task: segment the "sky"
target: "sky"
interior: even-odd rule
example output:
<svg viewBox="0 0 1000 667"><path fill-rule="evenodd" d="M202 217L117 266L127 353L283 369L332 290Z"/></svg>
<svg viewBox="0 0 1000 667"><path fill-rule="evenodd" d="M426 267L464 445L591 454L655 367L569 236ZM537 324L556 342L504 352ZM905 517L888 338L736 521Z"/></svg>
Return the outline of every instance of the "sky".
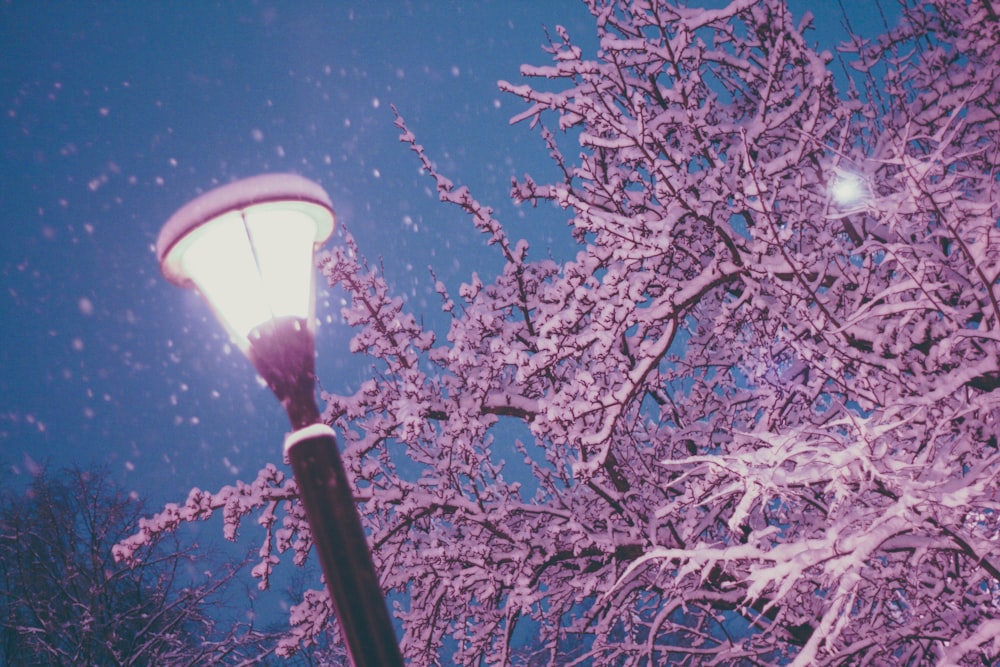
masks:
<svg viewBox="0 0 1000 667"><path fill-rule="evenodd" d="M545 64L546 31L561 25L593 54L595 28L584 4L575 0L296 2L98 2L9 0L0 4L0 324L0 483L27 479L40 466L106 466L113 477L152 505L184 500L192 486L213 490L236 479L253 479L265 462L280 462L281 443L288 426L283 410L196 296L162 279L152 248L162 223L185 202L216 185L265 172L296 172L322 184L366 257L383 262L385 275L421 317L441 317L428 265L447 283L455 286L476 271L488 277L500 261L459 211L441 204L393 125L394 104L444 173L495 209L512 237L529 236L536 256L556 251L567 235L561 210L522 210L508 201L510 177L530 172L540 181L554 174L537 134L507 121L523 107L497 90L497 80L518 81L521 63ZM366 367L348 352L349 331L339 324L340 297L322 289L318 304L318 378L326 390L349 391L365 379ZM799 0L791 9L818 14L812 39L829 49L844 37L841 7L831 0ZM882 32L876 4L866 0L842 0L854 28L865 35Z"/></svg>

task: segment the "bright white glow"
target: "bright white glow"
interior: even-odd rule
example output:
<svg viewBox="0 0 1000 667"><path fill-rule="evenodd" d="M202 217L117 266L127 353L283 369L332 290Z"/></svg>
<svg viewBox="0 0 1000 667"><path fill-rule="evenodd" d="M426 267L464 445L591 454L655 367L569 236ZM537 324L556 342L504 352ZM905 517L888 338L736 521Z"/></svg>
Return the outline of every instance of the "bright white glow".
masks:
<svg viewBox="0 0 1000 667"><path fill-rule="evenodd" d="M257 326L275 317L290 316L311 322L313 317L314 271L312 259L320 223L314 216L318 207L302 203L277 202L256 205L223 214L190 231L169 253L169 262L194 283L225 325L236 343L247 350L249 333Z"/></svg>
<svg viewBox="0 0 1000 667"><path fill-rule="evenodd" d="M835 203L839 206L844 207L855 206L862 202L866 197L866 189L865 184L862 178L855 174L844 172L840 172L831 185L831 195Z"/></svg>

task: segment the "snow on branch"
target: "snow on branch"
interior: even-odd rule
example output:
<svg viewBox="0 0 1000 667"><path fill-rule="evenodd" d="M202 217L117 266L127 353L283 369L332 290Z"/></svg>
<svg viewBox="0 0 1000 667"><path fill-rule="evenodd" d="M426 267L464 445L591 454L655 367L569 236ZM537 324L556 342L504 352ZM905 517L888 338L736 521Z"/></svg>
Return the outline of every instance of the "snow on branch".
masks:
<svg viewBox="0 0 1000 667"><path fill-rule="evenodd" d="M455 294L436 284L450 327L437 337L364 259L351 238L319 260L326 280L346 291L345 319L354 332L350 349L370 361L371 374L351 395L326 394L326 418L340 430L349 469L384 588L392 592L409 664L914 664L990 664L999 658L993 619L1000 613L1000 322L1000 185L995 172L1000 148L1000 44L987 2L938 0L903 4L901 24L876 41L850 43L843 54L858 63L846 92L837 90L828 53L815 52L807 25L778 0L738 0L709 11L656 2L589 1L600 49L592 58L561 28L546 49L550 62L521 70L527 81L499 85L525 105L513 120L536 132L557 170L553 183L527 175L512 185L513 198L532 203L536 224L560 226L568 215L567 262L534 257L472 193L441 172L397 111L396 126L443 202L460 208L503 257L496 275L471 274ZM229 534L250 511L267 535L257 573L266 581L278 552L309 548L291 483L266 470L258 480L170 506L118 549L128 559L146 535L223 509ZM302 637L325 625L331 612L313 592L296 612ZM847 201L838 187L848 172L862 185Z"/></svg>

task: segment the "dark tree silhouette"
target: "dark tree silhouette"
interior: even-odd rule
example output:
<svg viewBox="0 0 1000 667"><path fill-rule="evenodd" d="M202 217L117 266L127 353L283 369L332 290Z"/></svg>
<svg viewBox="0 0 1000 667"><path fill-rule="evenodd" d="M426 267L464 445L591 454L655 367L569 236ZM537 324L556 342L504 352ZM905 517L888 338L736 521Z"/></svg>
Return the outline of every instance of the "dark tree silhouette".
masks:
<svg viewBox="0 0 1000 667"><path fill-rule="evenodd" d="M114 562L111 547L138 529L145 507L113 484L106 473L69 469L53 475L43 470L24 491L10 483L0 494L0 665L135 666L240 664L267 653L265 636L222 618L221 595L236 571L233 563L223 563L164 535L139 551L133 567Z"/></svg>

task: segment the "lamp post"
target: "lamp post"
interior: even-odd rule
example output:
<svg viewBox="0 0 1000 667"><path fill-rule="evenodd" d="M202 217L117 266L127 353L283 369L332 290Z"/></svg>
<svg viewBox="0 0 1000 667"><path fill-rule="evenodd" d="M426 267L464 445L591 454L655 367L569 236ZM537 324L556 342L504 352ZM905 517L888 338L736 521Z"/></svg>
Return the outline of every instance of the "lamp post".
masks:
<svg viewBox="0 0 1000 667"><path fill-rule="evenodd" d="M157 240L156 250L163 274L173 283L198 290L284 406L294 430L285 439L284 450L291 464L329 591L355 667L395 667L403 664L390 618L332 429L322 423L314 392L315 248L331 236L336 222L329 197L318 184L293 174L269 174L241 180L215 189L191 201L168 219Z"/></svg>

